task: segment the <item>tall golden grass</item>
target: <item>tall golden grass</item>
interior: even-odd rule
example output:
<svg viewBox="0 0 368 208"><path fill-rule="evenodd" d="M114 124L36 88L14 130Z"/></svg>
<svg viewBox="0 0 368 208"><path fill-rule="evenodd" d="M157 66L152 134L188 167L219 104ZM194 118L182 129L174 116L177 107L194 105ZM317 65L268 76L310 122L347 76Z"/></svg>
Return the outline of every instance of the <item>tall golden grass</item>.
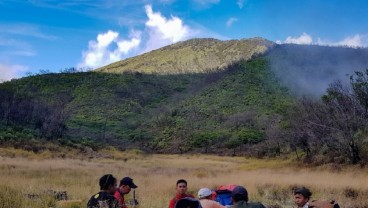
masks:
<svg viewBox="0 0 368 208"><path fill-rule="evenodd" d="M177 180L183 178L188 181L189 191L196 195L198 189L204 187L215 188L220 185L229 184L237 184L245 186L248 190L251 201L259 201L269 207L294 207L292 189L298 186L306 186L314 192L312 198L319 199L335 199L343 207L353 208L368 207L368 186L367 169L356 167L329 167L309 168L297 166L289 160L262 160L237 157L226 157L202 155L148 155L142 154L138 151L122 152L111 150L106 150L105 154L110 156L98 159L64 159L52 158L44 155L18 154L0 157L0 208L9 208L10 203L17 207L37 208L44 207L60 207L69 208L86 207L86 203L90 196L99 191L98 180L104 174L111 173L119 179L125 176L131 176L137 185L136 194L140 203L139 208L168 208L168 202L175 192L175 184ZM46 194L47 190L67 191L72 202L58 202ZM33 195L37 197L30 200Z"/></svg>

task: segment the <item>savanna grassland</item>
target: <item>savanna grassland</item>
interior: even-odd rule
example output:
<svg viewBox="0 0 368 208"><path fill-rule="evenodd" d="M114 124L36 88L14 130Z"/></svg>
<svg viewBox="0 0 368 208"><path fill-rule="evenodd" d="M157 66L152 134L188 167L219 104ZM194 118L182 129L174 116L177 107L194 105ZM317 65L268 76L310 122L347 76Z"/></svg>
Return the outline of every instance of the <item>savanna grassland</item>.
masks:
<svg viewBox="0 0 368 208"><path fill-rule="evenodd" d="M324 199L336 199L344 207L368 207L368 190L367 169L354 166L345 167L340 166L301 167L292 159L253 159L242 157L226 157L203 155L157 155L143 154L138 151L128 151L122 152L110 149L103 152L105 158L78 159L54 158L46 153L42 155L14 149L1 149L0 166L0 207L26 207L30 208L51 207L86 207L86 203L89 197L98 191L98 178L104 174L111 173L119 179L125 176L131 176L139 187L136 191L136 195L140 203L139 208L160 208L167 207L169 199L173 196L175 189L175 184L178 179L184 178L188 181L189 191L195 195L200 187L208 187L213 189L220 185L229 184L237 184L245 186L249 190L251 200L260 201L268 207L293 207L292 189L297 186L307 186L313 191L313 198ZM70 202L58 201L47 194L47 190L62 191L67 191ZM133 195L129 194L128 199Z"/></svg>

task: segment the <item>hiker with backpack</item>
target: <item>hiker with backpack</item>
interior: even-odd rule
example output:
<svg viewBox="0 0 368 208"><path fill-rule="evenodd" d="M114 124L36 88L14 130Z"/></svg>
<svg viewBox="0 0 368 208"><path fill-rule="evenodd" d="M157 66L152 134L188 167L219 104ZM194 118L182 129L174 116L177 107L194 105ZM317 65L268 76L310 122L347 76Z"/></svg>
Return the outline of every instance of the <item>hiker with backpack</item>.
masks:
<svg viewBox="0 0 368 208"><path fill-rule="evenodd" d="M187 181L183 179L181 179L177 181L176 186L176 195L170 200L169 204L169 208L175 208L175 204L181 199L186 198L195 198L192 194L188 194L186 193L188 188L187 185Z"/></svg>
<svg viewBox="0 0 368 208"><path fill-rule="evenodd" d="M232 208L264 208L266 207L262 204L257 202L256 203L248 202L248 193L246 189L242 186L236 186L232 191L232 196L233 204Z"/></svg>
<svg viewBox="0 0 368 208"><path fill-rule="evenodd" d="M117 180L113 175L109 174L102 176L99 180L100 191L96 194L91 197L87 204L87 208L120 208L118 201L116 199L113 194L114 194L117 184Z"/></svg>
<svg viewBox="0 0 368 208"><path fill-rule="evenodd" d="M220 204L220 203L213 200L212 199L212 191L210 189L206 188L201 188L198 192L198 196L200 203L202 207L203 208L226 208Z"/></svg>

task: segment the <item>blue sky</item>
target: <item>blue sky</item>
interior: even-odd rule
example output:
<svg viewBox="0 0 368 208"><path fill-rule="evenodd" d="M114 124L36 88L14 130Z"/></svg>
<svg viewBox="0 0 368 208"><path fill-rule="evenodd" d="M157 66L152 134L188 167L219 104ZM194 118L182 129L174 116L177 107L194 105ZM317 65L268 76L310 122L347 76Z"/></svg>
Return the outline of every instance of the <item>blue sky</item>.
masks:
<svg viewBox="0 0 368 208"><path fill-rule="evenodd" d="M88 69L93 69L120 60L147 52L169 44L193 38L211 37L223 40L261 37L280 43L315 44L336 46L337 45L346 45L354 47L368 47L368 1L364 0L187 0L183 1L175 0L65 0L61 1L53 0L0 0L0 81L7 80L24 76L28 73L37 73L41 70L48 70L52 72L58 72L62 69L73 67Z"/></svg>

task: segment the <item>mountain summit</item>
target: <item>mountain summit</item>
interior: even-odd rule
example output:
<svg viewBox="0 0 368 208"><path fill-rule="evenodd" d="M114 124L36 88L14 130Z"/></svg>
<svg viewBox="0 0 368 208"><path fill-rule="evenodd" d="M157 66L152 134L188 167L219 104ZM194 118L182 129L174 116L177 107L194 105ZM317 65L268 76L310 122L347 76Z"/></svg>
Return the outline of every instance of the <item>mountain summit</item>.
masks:
<svg viewBox="0 0 368 208"><path fill-rule="evenodd" d="M134 57L119 61L95 70L98 71L112 73L130 72L168 74L199 73L222 70L226 69L230 64L235 63L241 60L249 60L250 58L264 54L267 50L275 45L274 43L262 38L257 38L223 41L211 38L201 38L197 39L193 39L177 43Z"/></svg>

